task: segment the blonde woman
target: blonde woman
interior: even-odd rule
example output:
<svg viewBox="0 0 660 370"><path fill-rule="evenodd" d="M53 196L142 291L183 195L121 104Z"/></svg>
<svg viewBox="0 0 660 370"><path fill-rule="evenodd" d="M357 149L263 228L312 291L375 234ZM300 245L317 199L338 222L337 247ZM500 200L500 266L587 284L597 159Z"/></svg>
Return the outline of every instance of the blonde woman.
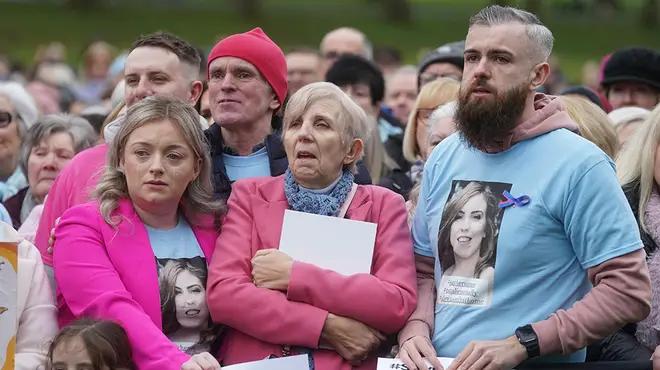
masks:
<svg viewBox="0 0 660 370"><path fill-rule="evenodd" d="M660 323L660 255L656 252L660 244L660 194L658 190L660 183L660 162L655 161L660 151L660 107L657 107L630 139L619 155L616 161L617 175L639 226L641 236L648 258L648 264L652 288L652 307L650 315L638 324L630 324L602 342L601 347L602 352L597 359L602 361L627 360L647 361L651 356L651 351L655 350L659 343L660 333L658 329Z"/></svg>
<svg viewBox="0 0 660 370"><path fill-rule="evenodd" d="M426 141L426 151L421 155L424 161L429 157L437 145L456 131L456 127L453 119L457 106L457 100L440 106L432 113L429 123ZM421 185L421 181L418 181L414 186L410 192L409 198L406 203L408 211L408 219L409 225L412 225L412 217L417 207Z"/></svg>
<svg viewBox="0 0 660 370"><path fill-rule="evenodd" d="M457 100L460 83L450 78L441 78L424 85L419 94L405 130L403 142L403 153L406 160L413 164L411 171L411 178L416 184L421 178L421 169L426 158L428 143L428 135L429 119L434 110L440 106L448 103Z"/></svg>
<svg viewBox="0 0 660 370"><path fill-rule="evenodd" d="M620 145L613 123L602 109L584 97L572 95L567 95L559 97L566 111L573 121L577 123L579 127L579 132L581 136L595 144L597 146L611 158L615 158L618 153Z"/></svg>
<svg viewBox="0 0 660 370"><path fill-rule="evenodd" d="M188 104L173 97L151 96L131 106L109 149L107 167L94 194L96 201L71 207L63 215L55 233L58 242L54 247L54 270L59 290L59 322L62 327L82 317L116 321L124 327L131 340L134 361L140 370L219 369L219 364L207 351L191 356L185 352L191 346L187 339L183 341L177 333L164 329L177 326L171 320L183 319L206 323L211 319L207 310L193 308L183 311L178 315L164 315L159 292L170 287L164 285L163 271L157 267L159 261L176 260L185 263L203 258L205 268L213 253L217 236L214 217L224 210L223 206L213 201L213 189L211 179L211 163L197 112ZM199 336L208 329L208 325L196 325Z"/></svg>

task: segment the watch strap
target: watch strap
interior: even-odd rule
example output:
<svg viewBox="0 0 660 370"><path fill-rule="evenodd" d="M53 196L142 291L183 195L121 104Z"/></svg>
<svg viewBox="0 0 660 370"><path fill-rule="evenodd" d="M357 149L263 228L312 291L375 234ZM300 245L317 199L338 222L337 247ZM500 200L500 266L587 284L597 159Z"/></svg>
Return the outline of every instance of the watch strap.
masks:
<svg viewBox="0 0 660 370"><path fill-rule="evenodd" d="M526 349L529 358L535 358L540 356L540 348L537 334L533 329L531 325L526 325L516 329L515 334L518 339L519 343L523 345Z"/></svg>

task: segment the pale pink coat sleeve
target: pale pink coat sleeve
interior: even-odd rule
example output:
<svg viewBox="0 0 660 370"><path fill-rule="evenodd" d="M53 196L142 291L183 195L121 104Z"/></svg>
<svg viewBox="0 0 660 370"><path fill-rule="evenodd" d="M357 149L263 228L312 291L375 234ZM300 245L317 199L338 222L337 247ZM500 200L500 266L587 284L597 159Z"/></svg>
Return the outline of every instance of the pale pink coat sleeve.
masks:
<svg viewBox="0 0 660 370"><path fill-rule="evenodd" d="M228 213L220 233L209 269L207 297L208 306L214 322L220 322L257 339L275 344L301 346L312 348L318 347L321 334L328 312L308 304L288 300L285 294L279 291L258 288L253 284L251 272L251 260L256 252L252 247L254 243L254 222L251 212L250 200L256 184L251 180L240 180L233 184L232 193L228 201ZM270 220L275 223L282 220Z"/></svg>
<svg viewBox="0 0 660 370"><path fill-rule="evenodd" d="M125 288L107 253L101 230L102 219L93 205L85 204L71 208L64 213L56 231L57 242L54 248L54 269L60 291L72 313L78 317L88 317L117 321L126 331L132 345L134 361L140 370L180 370L182 364L190 358L168 339ZM131 253L128 248L125 253Z"/></svg>
<svg viewBox="0 0 660 370"><path fill-rule="evenodd" d="M43 204L34 207L20 227L17 231L23 237L29 242L34 243L35 237L36 232L39 225L40 220L43 210Z"/></svg>
<svg viewBox="0 0 660 370"><path fill-rule="evenodd" d="M27 241L22 241L18 247L18 298L20 313L16 342L15 370L30 370L45 368L49 343L58 332L57 313L48 279L38 249Z"/></svg>
<svg viewBox="0 0 660 370"><path fill-rule="evenodd" d="M381 198L380 209L372 209L372 213L376 215L377 229L372 266L372 274L358 274L347 276L306 263L294 262L288 288L288 296L290 300L302 302L321 308L337 315L352 318L385 333L395 333L403 327L416 305L417 293L412 241L407 221L407 212L403 198L395 193L390 193Z"/></svg>
<svg viewBox="0 0 660 370"><path fill-rule="evenodd" d="M589 278L594 287L583 299L577 302L569 310L560 310L552 314L548 319L532 325L539 339L540 350L542 355L554 354L558 353L569 354L584 347L593 342L615 332L627 323L635 323L645 318L649 314L651 305L651 293L649 273L646 263L646 253L641 249L607 261L588 270Z"/></svg>

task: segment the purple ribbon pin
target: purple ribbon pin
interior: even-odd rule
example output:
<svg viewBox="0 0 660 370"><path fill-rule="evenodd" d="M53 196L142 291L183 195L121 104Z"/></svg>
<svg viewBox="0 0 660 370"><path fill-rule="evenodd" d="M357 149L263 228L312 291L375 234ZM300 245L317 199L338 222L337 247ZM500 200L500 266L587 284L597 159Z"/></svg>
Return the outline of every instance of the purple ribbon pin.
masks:
<svg viewBox="0 0 660 370"><path fill-rule="evenodd" d="M507 199L500 202L498 206L500 209L508 207L513 206L523 207L530 203L531 199L528 195L523 195L517 198L512 195L506 190L501 194Z"/></svg>

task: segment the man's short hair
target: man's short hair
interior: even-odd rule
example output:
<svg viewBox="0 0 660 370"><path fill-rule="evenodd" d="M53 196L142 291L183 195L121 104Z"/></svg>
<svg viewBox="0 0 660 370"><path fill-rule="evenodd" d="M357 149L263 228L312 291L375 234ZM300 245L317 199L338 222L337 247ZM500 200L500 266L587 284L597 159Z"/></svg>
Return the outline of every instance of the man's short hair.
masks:
<svg viewBox="0 0 660 370"><path fill-rule="evenodd" d="M175 54L179 59L181 61L194 68L196 73L200 67L202 58L197 48L184 40L172 34L165 32L158 32L141 36L131 45L129 53L140 47L158 47L169 51Z"/></svg>
<svg viewBox="0 0 660 370"><path fill-rule="evenodd" d="M297 47L290 48L286 54L288 57L288 55L297 53L302 54L309 54L314 55L320 57L320 53L317 49L307 46L297 46Z"/></svg>
<svg viewBox="0 0 660 370"><path fill-rule="evenodd" d="M377 46L374 51L374 56L373 58L375 62L382 65L393 66L401 65L403 59L400 51L398 48L391 46Z"/></svg>
<svg viewBox="0 0 660 370"><path fill-rule="evenodd" d="M546 62L551 54L554 43L554 38L551 31L544 25L536 15L530 12L512 7L495 5L491 5L483 9L478 13L470 18L469 27L479 25L488 27L510 23L519 23L525 26L527 35L533 46L535 56L539 61Z"/></svg>
<svg viewBox="0 0 660 370"><path fill-rule="evenodd" d="M331 67L326 74L325 80L334 84L340 87L344 86L362 84L369 86L372 104L375 105L382 101L384 97L385 87L385 83L383 75L377 66L365 58L357 55L347 54L340 57Z"/></svg>

